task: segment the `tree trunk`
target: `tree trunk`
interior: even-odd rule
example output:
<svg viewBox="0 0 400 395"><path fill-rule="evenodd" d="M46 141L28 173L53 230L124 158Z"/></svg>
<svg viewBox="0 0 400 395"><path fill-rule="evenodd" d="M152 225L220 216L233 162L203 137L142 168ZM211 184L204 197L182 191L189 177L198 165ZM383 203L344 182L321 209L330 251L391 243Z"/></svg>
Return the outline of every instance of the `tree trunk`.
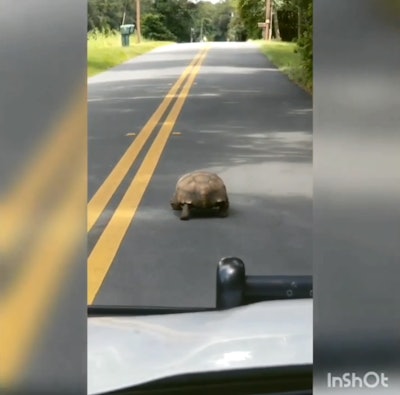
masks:
<svg viewBox="0 0 400 395"><path fill-rule="evenodd" d="M279 27L278 14L276 10L274 10L273 13L273 21L274 31L275 39L279 41L281 41L281 37Z"/></svg>
<svg viewBox="0 0 400 395"><path fill-rule="evenodd" d="M300 39L302 33L301 24L302 23L301 18L301 8L299 4L298 9L298 39Z"/></svg>
<svg viewBox="0 0 400 395"><path fill-rule="evenodd" d="M141 17L140 0L136 0L136 24L137 42L140 43L141 41Z"/></svg>
<svg viewBox="0 0 400 395"><path fill-rule="evenodd" d="M269 25L268 40L270 40L272 39L273 25L273 1L271 0L270 2L269 17L270 23Z"/></svg>

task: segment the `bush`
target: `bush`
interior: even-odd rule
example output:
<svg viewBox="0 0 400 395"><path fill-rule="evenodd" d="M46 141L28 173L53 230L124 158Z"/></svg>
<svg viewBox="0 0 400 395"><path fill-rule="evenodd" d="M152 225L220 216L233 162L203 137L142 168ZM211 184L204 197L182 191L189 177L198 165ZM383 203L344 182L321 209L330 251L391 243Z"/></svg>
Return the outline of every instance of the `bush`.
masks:
<svg viewBox="0 0 400 395"><path fill-rule="evenodd" d="M142 32L144 37L148 39L160 41L177 41L177 37L170 31L167 28L164 23L161 15L151 14L147 14L144 18L142 24Z"/></svg>
<svg viewBox="0 0 400 395"><path fill-rule="evenodd" d="M277 10L279 21L279 28L282 41L287 42L292 42L297 41L297 15L296 10L288 9Z"/></svg>
<svg viewBox="0 0 400 395"><path fill-rule="evenodd" d="M305 28L300 38L297 43L297 50L301 57L301 65L304 71L304 74L308 81L311 87L312 84L313 72L313 7L311 1L308 6L304 16L306 19Z"/></svg>

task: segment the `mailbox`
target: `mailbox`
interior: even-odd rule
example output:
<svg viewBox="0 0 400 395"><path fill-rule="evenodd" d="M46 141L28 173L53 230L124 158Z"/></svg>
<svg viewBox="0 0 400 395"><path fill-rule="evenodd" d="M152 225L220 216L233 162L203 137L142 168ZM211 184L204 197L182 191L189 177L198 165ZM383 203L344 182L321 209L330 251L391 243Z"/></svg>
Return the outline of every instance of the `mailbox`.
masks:
<svg viewBox="0 0 400 395"><path fill-rule="evenodd" d="M121 38L122 46L129 46L130 44L130 34L131 36L134 32L135 25L133 24L125 24L120 26Z"/></svg>

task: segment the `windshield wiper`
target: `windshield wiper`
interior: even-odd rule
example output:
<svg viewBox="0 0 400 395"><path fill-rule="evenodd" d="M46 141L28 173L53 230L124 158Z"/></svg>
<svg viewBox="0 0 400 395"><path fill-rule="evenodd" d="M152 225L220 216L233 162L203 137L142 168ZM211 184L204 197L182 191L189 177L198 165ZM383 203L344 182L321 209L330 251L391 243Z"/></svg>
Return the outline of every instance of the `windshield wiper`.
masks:
<svg viewBox="0 0 400 395"><path fill-rule="evenodd" d="M221 258L217 266L216 297L216 308L210 308L141 307L121 306L108 306L92 305L88 306L88 316L137 316L144 315L177 314L210 311L229 309L263 301L313 298L312 275L281 275L247 276L245 272L245 264L240 258L234 257Z"/></svg>
<svg viewBox="0 0 400 395"><path fill-rule="evenodd" d="M245 264L241 259L234 257L228 257L220 260L217 269L217 309L226 309L263 301L291 299L297 299L312 298L312 275L281 275L247 276L245 272Z"/></svg>

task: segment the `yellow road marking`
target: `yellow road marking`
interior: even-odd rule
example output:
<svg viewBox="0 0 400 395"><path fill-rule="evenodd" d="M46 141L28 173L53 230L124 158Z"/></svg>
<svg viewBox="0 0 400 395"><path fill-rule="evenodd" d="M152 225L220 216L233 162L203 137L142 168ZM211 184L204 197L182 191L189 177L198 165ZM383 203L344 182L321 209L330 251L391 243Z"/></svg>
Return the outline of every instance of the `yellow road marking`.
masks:
<svg viewBox="0 0 400 395"><path fill-rule="evenodd" d="M70 263L71 254L81 238L83 229L78 229L80 222L74 214L79 210L82 200L86 194L86 188L80 177L76 177L70 193L66 193L63 200L50 217L45 225L39 228L40 232L37 242L33 248L27 255L26 261L22 263L25 268L23 276L13 289L2 301L0 308L0 319L2 323L1 334L3 342L0 352L1 356L0 382L1 386L7 387L17 379L21 370L28 361L35 340L38 336L42 327L46 325L49 315L49 311L62 284Z"/></svg>
<svg viewBox="0 0 400 395"><path fill-rule="evenodd" d="M179 132L173 132L172 135L180 135L183 133Z"/></svg>
<svg viewBox="0 0 400 395"><path fill-rule="evenodd" d="M147 187L159 161L173 128L195 79L205 58L209 48L207 47L200 58L189 77L170 112L131 183L121 201L92 251L88 259L88 303L92 304L100 288L115 257L128 228L131 223Z"/></svg>
<svg viewBox="0 0 400 395"><path fill-rule="evenodd" d="M172 101L188 75L189 75L197 61L199 60L204 52L203 48L196 56L180 77L176 82L155 112L132 143L92 198L88 204L87 232L89 232L98 219L131 167L145 144L149 138Z"/></svg>
<svg viewBox="0 0 400 395"><path fill-rule="evenodd" d="M61 167L64 166L74 147L71 143L79 137L82 109L87 105L85 88L85 92L79 93L79 100L75 100L68 112L69 115L58 121L57 132L44 144L40 147L39 151L33 157L30 164L26 166L25 171L19 178L21 180L19 184L15 185L0 203L0 217L3 231L0 232L0 251L5 255L11 253L12 250L18 246L23 236L27 223L30 223L37 207L40 205L43 194L48 192Z"/></svg>

